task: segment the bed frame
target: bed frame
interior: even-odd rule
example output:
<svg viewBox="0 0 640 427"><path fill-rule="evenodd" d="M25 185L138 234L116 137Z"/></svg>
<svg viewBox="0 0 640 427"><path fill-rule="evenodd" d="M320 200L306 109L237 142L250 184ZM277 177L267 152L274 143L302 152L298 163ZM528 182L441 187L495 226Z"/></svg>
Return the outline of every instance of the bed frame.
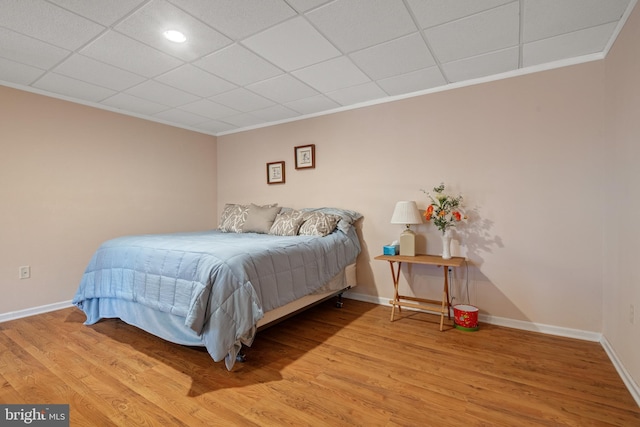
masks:
<svg viewBox="0 0 640 427"><path fill-rule="evenodd" d="M342 299L342 294L346 291L356 286L356 264L354 263L347 266L344 271L333 279L324 287L333 290L320 290L319 292L300 298L285 305L265 313L263 317L257 324L257 330L258 332L277 324L316 305L335 297L337 298L335 304L337 308L342 308L343 304ZM245 346L235 359L239 362L246 362ZM341 286L338 290L335 289L337 284Z"/></svg>
<svg viewBox="0 0 640 427"><path fill-rule="evenodd" d="M291 302L285 305L265 313L263 318L258 321L257 326L258 331L265 329L284 320L331 298L337 296L339 300L335 303L338 308L342 307L342 300L341 296L343 292L356 286L356 270L355 263L349 265L345 268L344 273L337 276L328 284L324 288L334 289L328 291L324 290L301 298ZM337 291L334 283L339 283L341 280L343 283Z"/></svg>

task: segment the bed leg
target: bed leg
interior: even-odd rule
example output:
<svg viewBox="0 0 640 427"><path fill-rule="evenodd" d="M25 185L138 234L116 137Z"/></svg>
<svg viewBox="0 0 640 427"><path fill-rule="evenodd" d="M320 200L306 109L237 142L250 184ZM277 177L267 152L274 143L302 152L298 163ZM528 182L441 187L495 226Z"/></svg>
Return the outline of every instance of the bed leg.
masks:
<svg viewBox="0 0 640 427"><path fill-rule="evenodd" d="M342 294L343 293L341 293L337 295L337 299L335 305L336 308L341 308L343 307Z"/></svg>

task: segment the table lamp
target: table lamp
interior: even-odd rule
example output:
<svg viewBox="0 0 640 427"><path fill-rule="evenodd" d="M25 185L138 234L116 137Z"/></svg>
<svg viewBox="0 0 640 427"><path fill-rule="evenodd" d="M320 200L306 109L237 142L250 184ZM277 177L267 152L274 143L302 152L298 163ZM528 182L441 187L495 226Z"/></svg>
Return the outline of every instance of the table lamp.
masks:
<svg viewBox="0 0 640 427"><path fill-rule="evenodd" d="M409 256L415 256L415 233L410 228L410 224L422 224L422 217L418 209L415 201L401 201L396 204L391 220L391 224L403 224L407 226L400 236L400 255Z"/></svg>

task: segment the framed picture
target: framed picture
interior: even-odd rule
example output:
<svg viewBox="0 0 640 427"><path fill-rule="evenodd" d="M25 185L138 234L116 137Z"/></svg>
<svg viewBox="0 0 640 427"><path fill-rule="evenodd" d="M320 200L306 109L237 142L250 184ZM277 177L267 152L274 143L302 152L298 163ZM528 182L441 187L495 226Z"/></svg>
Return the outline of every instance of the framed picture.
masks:
<svg viewBox="0 0 640 427"><path fill-rule="evenodd" d="M315 144L310 144L312 145L298 146L295 147L295 169L315 168Z"/></svg>
<svg viewBox="0 0 640 427"><path fill-rule="evenodd" d="M285 183L285 163L286 162L282 161L267 163L267 184L274 184Z"/></svg>

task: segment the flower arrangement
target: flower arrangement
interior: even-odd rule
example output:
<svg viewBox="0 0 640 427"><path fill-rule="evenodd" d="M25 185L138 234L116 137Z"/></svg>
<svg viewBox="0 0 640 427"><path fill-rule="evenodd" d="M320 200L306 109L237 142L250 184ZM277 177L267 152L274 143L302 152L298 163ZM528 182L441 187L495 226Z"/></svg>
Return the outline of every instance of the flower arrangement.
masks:
<svg viewBox="0 0 640 427"><path fill-rule="evenodd" d="M460 212L463 197L459 195L455 197L445 194L445 186L442 182L438 187L433 187L433 193L429 193L424 190L420 190L427 194L431 201L424 214L427 223L432 220L438 229L444 234L450 227L455 227L456 223L468 218Z"/></svg>

